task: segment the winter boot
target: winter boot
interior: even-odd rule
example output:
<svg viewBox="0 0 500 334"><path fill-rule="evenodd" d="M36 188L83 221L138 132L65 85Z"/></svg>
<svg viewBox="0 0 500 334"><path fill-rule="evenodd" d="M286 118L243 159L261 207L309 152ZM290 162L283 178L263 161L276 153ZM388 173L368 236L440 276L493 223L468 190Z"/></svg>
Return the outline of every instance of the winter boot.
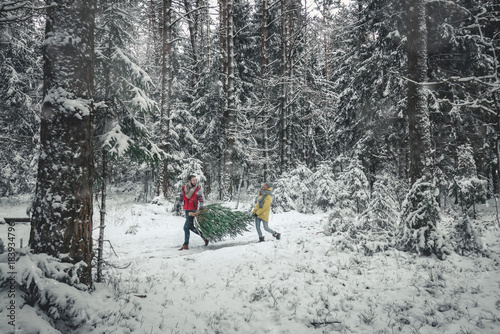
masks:
<svg viewBox="0 0 500 334"><path fill-rule="evenodd" d="M264 239L266 238L263 236L261 237L259 237L259 243L262 242L266 241Z"/></svg>
<svg viewBox="0 0 500 334"><path fill-rule="evenodd" d="M203 238L205 245L206 246L208 246L209 242L209 240L205 238Z"/></svg>
<svg viewBox="0 0 500 334"><path fill-rule="evenodd" d="M178 250L180 251L184 250L188 250L188 248L189 250L188 245L184 245Z"/></svg>
<svg viewBox="0 0 500 334"><path fill-rule="evenodd" d="M274 237L278 240L280 240L281 234L276 232L273 236Z"/></svg>

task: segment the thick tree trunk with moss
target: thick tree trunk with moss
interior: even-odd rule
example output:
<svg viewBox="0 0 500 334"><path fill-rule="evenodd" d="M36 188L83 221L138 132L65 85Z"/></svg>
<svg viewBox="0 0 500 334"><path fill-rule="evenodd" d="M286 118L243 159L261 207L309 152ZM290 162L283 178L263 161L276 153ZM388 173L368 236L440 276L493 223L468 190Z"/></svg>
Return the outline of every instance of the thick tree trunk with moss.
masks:
<svg viewBox="0 0 500 334"><path fill-rule="evenodd" d="M35 200L32 215L30 238L30 246L35 253L45 253L72 263L86 263L79 275L81 283L91 286L93 194L92 186L93 174L92 141L92 129L94 86L93 78L94 34L94 22L95 0L53 0L57 6L49 9L46 27L46 35L43 52L44 64L44 79L40 142L41 149L39 162Z"/></svg>

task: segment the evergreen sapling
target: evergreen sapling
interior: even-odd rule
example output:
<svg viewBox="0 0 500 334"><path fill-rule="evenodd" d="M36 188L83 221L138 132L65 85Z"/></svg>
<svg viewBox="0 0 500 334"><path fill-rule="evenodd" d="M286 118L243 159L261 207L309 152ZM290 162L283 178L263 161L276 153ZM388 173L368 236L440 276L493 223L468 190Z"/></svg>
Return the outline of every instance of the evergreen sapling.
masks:
<svg viewBox="0 0 500 334"><path fill-rule="evenodd" d="M234 238L238 235L240 235L249 230L248 225L254 220L254 216L248 212L234 211L219 204L213 204L211 205L207 205L203 210L190 214L195 216L195 226L205 238L212 242L222 241L224 238L229 237Z"/></svg>
<svg viewBox="0 0 500 334"><path fill-rule="evenodd" d="M455 249L458 253L463 255L467 253L474 252L481 253L484 249L479 233L476 228L474 220L476 217L476 204L480 203L485 204L487 197L487 182L478 178L477 170L473 154L473 148L468 144L459 146L457 150L458 161L456 174L450 186L450 196L455 194L460 205L462 212L461 216L457 219L450 237L454 243Z"/></svg>
<svg viewBox="0 0 500 334"><path fill-rule="evenodd" d="M447 246L447 239L444 234L438 230L438 223L440 220L439 211L439 207L437 199L439 194L438 190L428 176L425 176L416 181L409 192L403 205L401 220L401 226L398 232L397 241L399 248L405 251L414 252L426 256L434 254L440 259L444 259L449 254L449 250Z"/></svg>

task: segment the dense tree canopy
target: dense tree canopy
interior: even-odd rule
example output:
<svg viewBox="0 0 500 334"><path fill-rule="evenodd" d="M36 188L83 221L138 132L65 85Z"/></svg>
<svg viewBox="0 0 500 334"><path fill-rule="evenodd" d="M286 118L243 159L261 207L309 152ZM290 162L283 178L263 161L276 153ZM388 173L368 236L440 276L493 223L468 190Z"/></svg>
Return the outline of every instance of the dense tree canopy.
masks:
<svg viewBox="0 0 500 334"><path fill-rule="evenodd" d="M434 205L446 205L448 196L465 207L474 207L469 201L500 193L500 85L498 73L500 56L500 4L497 0L415 1L381 0L332 1L282 0L277 1L221 0L217 4L207 1L97 1L94 40L95 84L93 126L95 161L105 167L107 158L116 159L107 173L96 173L95 183L103 175L110 180L127 180L144 183L142 199L161 194L168 198L177 192L178 181L190 170L196 172L204 184L206 194L213 200L235 198L238 189L271 179L300 192L319 186L323 176L335 183L354 171L367 180L357 194L380 194L380 189L392 188L402 198L422 175L428 176L424 187L440 189ZM0 196L33 192L39 148L42 72L42 34L47 8L10 0L11 5L0 6L0 142L4 148L0 153ZM282 207L313 210L298 198L317 199L325 210L344 198L338 194L315 196L291 194L291 189L281 189L290 196L281 198ZM465 180L477 180L477 197L458 189ZM373 205L367 197L352 202L354 212L360 212ZM464 174L459 168L465 152L475 169ZM408 14L417 8L424 13L419 22L408 20ZM420 62L413 62L409 50L416 45ZM425 39L425 48L418 44L416 38ZM411 197L419 198L414 186Z"/></svg>

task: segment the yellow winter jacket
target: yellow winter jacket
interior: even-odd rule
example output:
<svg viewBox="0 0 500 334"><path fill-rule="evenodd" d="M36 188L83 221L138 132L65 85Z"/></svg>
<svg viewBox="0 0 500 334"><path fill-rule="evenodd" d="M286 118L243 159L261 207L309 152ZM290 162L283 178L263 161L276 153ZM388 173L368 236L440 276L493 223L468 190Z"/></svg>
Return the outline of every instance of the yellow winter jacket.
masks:
<svg viewBox="0 0 500 334"><path fill-rule="evenodd" d="M256 213L258 217L259 218L267 222L269 222L269 216L271 205L272 198L271 195L267 195L264 199L264 203L261 209L259 206L258 200L257 200L257 201L253 210L253 213ZM262 198L262 195L259 195L258 199ZM270 188L267 190L271 191L274 189Z"/></svg>

